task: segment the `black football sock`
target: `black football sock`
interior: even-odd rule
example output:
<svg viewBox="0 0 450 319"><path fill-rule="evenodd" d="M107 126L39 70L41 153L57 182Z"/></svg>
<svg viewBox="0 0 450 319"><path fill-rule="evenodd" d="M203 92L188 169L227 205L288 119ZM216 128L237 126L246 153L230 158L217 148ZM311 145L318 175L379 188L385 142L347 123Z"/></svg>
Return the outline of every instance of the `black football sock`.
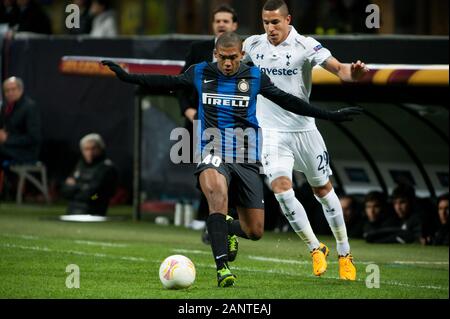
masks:
<svg viewBox="0 0 450 319"><path fill-rule="evenodd" d="M216 264L218 270L224 267L228 260L228 250L227 245L228 227L225 215L218 213L212 213L208 218L206 223L208 232L210 238L211 246L213 254Z"/></svg>
<svg viewBox="0 0 450 319"><path fill-rule="evenodd" d="M227 221L228 227L228 234L232 236L235 235L242 238L246 239L250 239L249 238L246 233L242 230L239 220L230 220L232 221Z"/></svg>

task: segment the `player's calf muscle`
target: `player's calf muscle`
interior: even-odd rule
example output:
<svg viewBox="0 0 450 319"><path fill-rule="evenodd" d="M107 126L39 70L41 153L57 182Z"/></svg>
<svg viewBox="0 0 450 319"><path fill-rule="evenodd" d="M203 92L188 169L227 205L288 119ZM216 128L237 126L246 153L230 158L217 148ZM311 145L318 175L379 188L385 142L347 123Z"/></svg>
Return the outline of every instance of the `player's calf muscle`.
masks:
<svg viewBox="0 0 450 319"><path fill-rule="evenodd" d="M226 183L223 176L214 171L208 170L200 174L200 184L202 191L207 199L209 207L210 213L218 213L227 214L228 204L228 192Z"/></svg>
<svg viewBox="0 0 450 319"><path fill-rule="evenodd" d="M205 193L208 202L210 214L215 213L220 213L226 215L227 215L228 205L227 195L225 194L210 194L209 198Z"/></svg>
<svg viewBox="0 0 450 319"><path fill-rule="evenodd" d="M226 215L227 214L228 206L228 197L227 192L220 189L216 189L208 187L202 188L203 192L207 199L210 212L211 213L221 213Z"/></svg>

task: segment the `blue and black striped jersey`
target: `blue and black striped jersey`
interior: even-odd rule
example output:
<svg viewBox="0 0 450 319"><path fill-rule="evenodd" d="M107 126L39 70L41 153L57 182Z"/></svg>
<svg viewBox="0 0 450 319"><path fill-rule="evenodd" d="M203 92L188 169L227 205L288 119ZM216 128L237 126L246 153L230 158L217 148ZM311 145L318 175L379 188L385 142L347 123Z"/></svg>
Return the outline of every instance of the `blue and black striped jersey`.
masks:
<svg viewBox="0 0 450 319"><path fill-rule="evenodd" d="M204 62L191 67L185 74L195 85L198 96L198 120L196 124L197 132L197 155L201 152L203 158L214 148L215 156L219 152L220 156L228 162L258 162L261 148L261 133L256 114L256 100L261 88L261 71L256 67L248 67L242 63L236 75L226 77L218 68L216 63L208 63Z"/></svg>
<svg viewBox="0 0 450 319"><path fill-rule="evenodd" d="M198 94L198 113L196 155L202 155L201 160L213 150L214 154L227 162L249 162L254 163L260 160L261 138L260 128L256 116L256 105L258 93L289 111L296 114L329 120L336 113L314 107L302 100L277 88L273 84L268 76L261 72L259 68L241 63L237 73L231 76L224 75L219 69L217 63L204 62L191 66L185 73L175 76L126 74L117 74L123 81L150 87L154 90L175 90L194 87Z"/></svg>

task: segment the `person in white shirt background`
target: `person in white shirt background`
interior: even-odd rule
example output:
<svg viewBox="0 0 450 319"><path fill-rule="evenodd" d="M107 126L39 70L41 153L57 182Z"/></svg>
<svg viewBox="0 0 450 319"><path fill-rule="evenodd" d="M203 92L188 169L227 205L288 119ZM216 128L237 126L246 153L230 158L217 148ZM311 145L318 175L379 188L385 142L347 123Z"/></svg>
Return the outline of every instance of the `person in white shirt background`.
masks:
<svg viewBox="0 0 450 319"><path fill-rule="evenodd" d="M332 173L329 163L329 157L326 146L313 118L290 114L277 105L261 96L258 96L257 117L263 132L262 164L270 185L284 214L294 230L307 245L312 255L314 275L321 276L327 269L326 257L329 253L328 247L319 242L312 229L304 208L295 196L292 181L293 170L302 171L313 190L315 196L322 206L326 218L336 240L339 263L339 278L349 280L356 280L356 269L353 262L341 205L329 178ZM268 0L263 7L262 18L266 33L249 37L244 41L244 50L249 58L270 77L274 84L286 91L309 102L312 84L312 70L314 66L319 65L346 82L354 82L363 77L369 70L361 61L349 64L343 64L333 57L330 51L313 38L300 35L291 24L292 19L287 6L283 0Z"/></svg>
<svg viewBox="0 0 450 319"><path fill-rule="evenodd" d="M101 38L104 37L114 37L118 35L118 26L116 14L115 10L112 9L111 2L110 0L93 0L90 9L90 13L92 17L92 28L90 34L93 37Z"/></svg>

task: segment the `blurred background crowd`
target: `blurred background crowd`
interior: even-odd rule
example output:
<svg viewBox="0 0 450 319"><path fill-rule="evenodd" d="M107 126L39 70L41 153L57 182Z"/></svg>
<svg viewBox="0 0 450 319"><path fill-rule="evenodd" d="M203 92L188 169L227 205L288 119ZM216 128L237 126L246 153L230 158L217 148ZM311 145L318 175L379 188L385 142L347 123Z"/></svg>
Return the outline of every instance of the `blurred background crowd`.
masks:
<svg viewBox="0 0 450 319"><path fill-rule="evenodd" d="M442 194L436 201L429 198L420 198L416 196L414 187L406 184L399 184L388 197L381 192L373 191L365 195L347 195L338 192L343 211L349 237L355 239L363 239L370 243L394 243L403 244L416 242L425 245L449 245L449 229L448 225L449 205L449 194ZM321 207L314 198L313 194L308 185L304 184L296 189L296 195L305 207L313 229L322 234L331 234L324 216ZM275 231L291 231L284 217L280 215L276 222Z"/></svg>
<svg viewBox="0 0 450 319"><path fill-rule="evenodd" d="M210 34L210 15L218 4L227 3L240 13L240 34L263 33L259 15L264 1L256 0L239 1L235 0L222 1L212 0L131 0L127 1L109 0L76 0L70 1L48 0L1 0L0 5L0 24L7 24L11 29L21 32L33 32L45 34L84 34L100 37L127 35L148 35L169 33L190 34ZM295 14L293 18L293 25L304 34L318 34L327 35L361 33L389 34L448 35L448 1L443 0L321 0L292 0L286 2ZM365 27L366 15L361 14L369 4L377 4L382 12L382 23L380 29L369 29ZM71 3L78 4L81 12L81 29L68 29L65 24L66 14L66 6Z"/></svg>

